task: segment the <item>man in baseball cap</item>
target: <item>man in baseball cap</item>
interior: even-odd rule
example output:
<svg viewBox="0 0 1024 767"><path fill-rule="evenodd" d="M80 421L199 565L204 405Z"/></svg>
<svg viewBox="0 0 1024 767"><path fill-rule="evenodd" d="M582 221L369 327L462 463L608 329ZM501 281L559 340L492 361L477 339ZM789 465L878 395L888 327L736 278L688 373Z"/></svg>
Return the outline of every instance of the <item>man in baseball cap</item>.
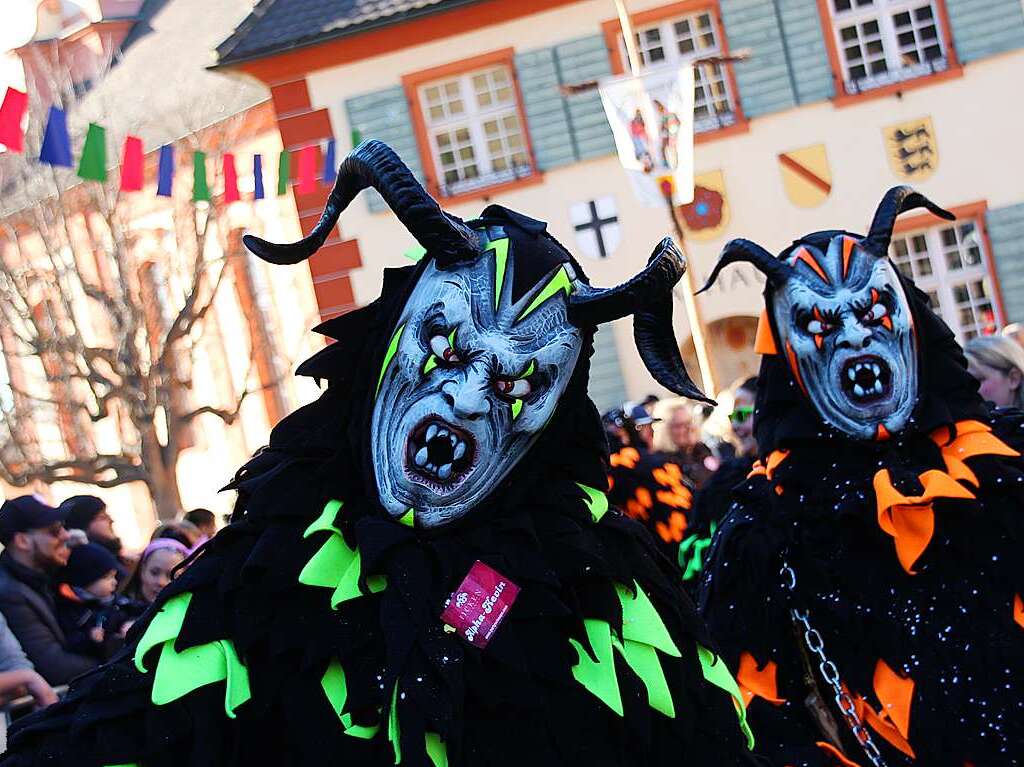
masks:
<svg viewBox="0 0 1024 767"><path fill-rule="evenodd" d="M65 637L58 624L55 608L55 575L67 562L70 551L67 546L68 534L64 526L65 512L48 505L34 495L24 495L4 502L0 507L0 542L5 547L0 559L0 609L29 659L51 686L63 684L97 665L96 660L68 651Z"/></svg>

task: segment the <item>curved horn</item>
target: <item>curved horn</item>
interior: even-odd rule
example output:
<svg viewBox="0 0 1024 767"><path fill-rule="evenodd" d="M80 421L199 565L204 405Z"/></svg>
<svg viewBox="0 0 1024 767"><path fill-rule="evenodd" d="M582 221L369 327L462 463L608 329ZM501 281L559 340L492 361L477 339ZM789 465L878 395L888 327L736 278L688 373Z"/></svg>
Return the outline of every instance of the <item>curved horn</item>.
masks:
<svg viewBox="0 0 1024 767"><path fill-rule="evenodd" d="M748 262L764 274L773 287L783 284L791 277L794 272L793 268L784 261L778 259L761 246L749 240L743 239L735 239L728 242L724 247L718 261L705 284L697 293L698 295L708 290L716 281L720 273L725 267L738 262Z"/></svg>
<svg viewBox="0 0 1024 767"><path fill-rule="evenodd" d="M890 189L878 205L867 236L861 241L863 246L875 255L883 258L888 256L888 250L896 218L903 212L917 208L924 207L937 216L947 220L955 220L955 215L938 206L909 186L898 186Z"/></svg>
<svg viewBox="0 0 1024 767"><path fill-rule="evenodd" d="M638 311L651 296L669 292L686 271L686 261L670 238L665 238L655 248L644 270L629 280L613 288L594 288L581 283L569 300L569 320L578 326L597 325L625 317Z"/></svg>
<svg viewBox="0 0 1024 767"><path fill-rule="evenodd" d="M597 325L633 314L634 339L644 365L659 384L679 395L715 404L698 389L686 371L672 327L672 289L686 271L686 260L670 238L664 238L654 250L645 269L639 274L617 287L605 289L590 288L582 285L570 298L569 318L576 325Z"/></svg>
<svg viewBox="0 0 1024 767"><path fill-rule="evenodd" d="M462 260L475 258L479 251L477 240L473 232L460 221L446 214L415 178L410 170L390 147L380 141L370 140L359 145L341 162L335 184L328 198L322 216L307 237L292 244L274 244L252 235L245 235L243 241L247 248L263 260L277 264L295 264L307 259L323 245L341 214L359 192L369 187L378 191L400 221L420 244L443 266Z"/></svg>

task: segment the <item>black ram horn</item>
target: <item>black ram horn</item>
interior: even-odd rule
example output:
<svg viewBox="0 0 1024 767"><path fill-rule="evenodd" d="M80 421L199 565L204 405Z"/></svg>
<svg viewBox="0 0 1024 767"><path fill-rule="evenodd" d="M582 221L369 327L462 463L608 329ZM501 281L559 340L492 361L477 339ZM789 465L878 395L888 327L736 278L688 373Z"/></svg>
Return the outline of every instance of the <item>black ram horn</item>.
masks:
<svg viewBox="0 0 1024 767"><path fill-rule="evenodd" d="M308 236L293 244L274 244L252 235L245 235L243 241L247 248L263 260L276 264L295 264L307 259L323 245L342 212L360 191L369 187L378 191L399 220L413 236L441 266L475 258L479 251L478 243L473 231L459 220L446 214L420 184L409 169L389 146L379 141L371 140L358 145L341 163L335 184L329 196L322 216Z"/></svg>
<svg viewBox="0 0 1024 767"><path fill-rule="evenodd" d="M889 190L878 205L868 234L862 241L862 245L875 255L883 258L888 256L888 250L896 218L902 213L917 208L924 207L937 216L947 220L955 220L955 215L938 206L909 186L896 186Z"/></svg>
<svg viewBox="0 0 1024 767"><path fill-rule="evenodd" d="M686 271L686 260L670 238L664 238L655 249L643 271L618 287L604 289L583 287L570 298L569 319L578 326L594 326L633 314L634 339L642 360L654 379L660 384L674 393L711 404L716 404L699 390L686 371L672 327L672 289Z"/></svg>
<svg viewBox="0 0 1024 767"><path fill-rule="evenodd" d="M698 295L708 290L716 281L720 273L725 267L738 262L746 262L751 264L766 276L769 282L774 286L782 285L791 277L794 271L790 265L774 256L761 246L749 240L740 238L729 241L724 247L719 258L710 276L703 287L697 293Z"/></svg>

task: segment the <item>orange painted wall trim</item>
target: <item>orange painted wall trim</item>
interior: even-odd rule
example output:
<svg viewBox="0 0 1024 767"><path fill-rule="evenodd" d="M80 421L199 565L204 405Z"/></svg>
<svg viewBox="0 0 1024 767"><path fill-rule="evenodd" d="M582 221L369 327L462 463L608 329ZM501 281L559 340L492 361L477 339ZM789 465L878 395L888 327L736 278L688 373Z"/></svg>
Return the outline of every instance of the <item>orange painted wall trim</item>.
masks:
<svg viewBox="0 0 1024 767"><path fill-rule="evenodd" d="M634 27L650 25L672 17L698 13L704 11L710 12L723 57L729 55L729 45L721 15L720 0L682 0L629 15ZM710 131L695 133L693 141L697 144L743 133L749 132L749 121L745 116L732 63L725 63L724 67L730 93L734 102L736 121L733 125ZM616 18L603 21L601 26L613 74L620 75L627 72L618 40L622 34L620 21Z"/></svg>
<svg viewBox="0 0 1024 767"><path fill-rule="evenodd" d="M349 271L362 265L357 240L342 241L339 227L335 227L320 250L307 261L321 320L326 320L355 308L355 300ZM292 150L315 143L317 168L321 163L319 141L333 136L328 110L324 109L313 109L307 83L304 77L279 82L271 87L271 98L276 111L278 127L284 147ZM296 184L290 188L303 235L307 235L319 219L329 192L326 186L318 183L316 192L301 194ZM297 163L292 162L292 179L296 177Z"/></svg>
<svg viewBox="0 0 1024 767"><path fill-rule="evenodd" d="M320 69L331 68L502 23L577 2L579 0L488 0L447 11L442 11L404 23L391 25L347 37L326 41L290 51L271 55L230 66L246 71L269 85L293 80Z"/></svg>
<svg viewBox="0 0 1024 767"><path fill-rule="evenodd" d="M845 88L845 79L832 22L832 13L827 0L817 0L817 4L831 70L835 94L832 100L836 107L842 107L868 100L882 98L887 96L957 78L963 76L963 68L957 56L952 36L950 22L945 0L933 0L941 29L943 43L947 56L947 69L941 72L922 76L909 80L884 86L860 93L848 93Z"/></svg>
<svg viewBox="0 0 1024 767"><path fill-rule="evenodd" d="M410 110L411 119L425 176L426 186L431 195L447 204L489 197L495 193L538 183L542 180L534 155L517 72L514 63L514 49L510 47L493 51L423 70L403 75L401 81ZM426 83L495 65L504 65L508 68L514 85L517 113L523 133L526 149L532 172L528 177L497 184L457 195L442 195L427 128L418 91L420 86Z"/></svg>
<svg viewBox="0 0 1024 767"><path fill-rule="evenodd" d="M999 275L994 262L994 256L987 226L986 215L988 208L987 201L983 200L945 208L955 216L958 222L969 220L974 221L982 237L983 255L986 271L991 279L997 315L997 324L1001 325L1006 323L1006 313ZM893 229L893 234L900 234L941 225L949 225L953 223L927 212L898 219Z"/></svg>

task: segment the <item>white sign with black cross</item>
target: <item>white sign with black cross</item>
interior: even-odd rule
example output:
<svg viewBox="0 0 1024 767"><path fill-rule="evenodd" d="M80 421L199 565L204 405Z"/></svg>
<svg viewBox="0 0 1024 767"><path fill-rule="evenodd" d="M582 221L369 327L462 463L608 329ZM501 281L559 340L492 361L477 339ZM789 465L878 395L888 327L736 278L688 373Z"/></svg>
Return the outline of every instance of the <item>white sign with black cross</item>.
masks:
<svg viewBox="0 0 1024 767"><path fill-rule="evenodd" d="M574 228L577 246L587 256L594 259L604 259L613 254L619 245L621 237L614 196L608 195L595 200L573 203L570 208L570 220Z"/></svg>

